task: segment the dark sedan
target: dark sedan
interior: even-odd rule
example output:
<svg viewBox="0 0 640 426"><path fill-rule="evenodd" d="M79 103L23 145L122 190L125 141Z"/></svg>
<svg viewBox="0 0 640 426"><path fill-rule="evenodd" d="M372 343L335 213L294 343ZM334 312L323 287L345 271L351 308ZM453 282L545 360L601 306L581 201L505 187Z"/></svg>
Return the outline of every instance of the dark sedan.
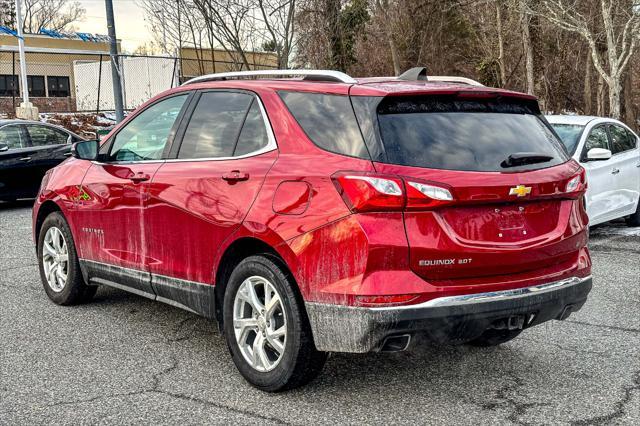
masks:
<svg viewBox="0 0 640 426"><path fill-rule="evenodd" d="M83 138L61 127L35 121L15 120L0 120L0 201L10 201L20 198L32 198L36 196L42 179L46 171L56 166L69 156L72 143L83 139Z"/></svg>

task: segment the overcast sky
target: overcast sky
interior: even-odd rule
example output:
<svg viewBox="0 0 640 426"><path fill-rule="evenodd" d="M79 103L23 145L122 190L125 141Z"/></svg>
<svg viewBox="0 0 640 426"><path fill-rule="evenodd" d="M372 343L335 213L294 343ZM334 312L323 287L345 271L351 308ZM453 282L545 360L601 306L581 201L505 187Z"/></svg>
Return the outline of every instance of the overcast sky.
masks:
<svg viewBox="0 0 640 426"><path fill-rule="evenodd" d="M137 5L135 0L113 0L117 37L122 40L122 46L124 50L132 51L138 46L153 40L144 18L144 12L142 8ZM74 24L79 31L97 34L107 34L105 7L105 0L78 0L86 10L85 20Z"/></svg>

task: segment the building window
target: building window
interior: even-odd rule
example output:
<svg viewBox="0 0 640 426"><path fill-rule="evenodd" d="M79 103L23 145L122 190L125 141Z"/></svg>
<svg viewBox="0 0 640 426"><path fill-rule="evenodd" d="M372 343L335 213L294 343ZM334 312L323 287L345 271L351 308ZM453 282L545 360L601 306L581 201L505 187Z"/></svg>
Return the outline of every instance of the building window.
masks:
<svg viewBox="0 0 640 426"><path fill-rule="evenodd" d="M19 95L18 84L18 79L17 75L0 75L0 96L8 97L17 96Z"/></svg>
<svg viewBox="0 0 640 426"><path fill-rule="evenodd" d="M70 84L69 77L63 76L47 76L48 96L51 97L70 97Z"/></svg>
<svg viewBox="0 0 640 426"><path fill-rule="evenodd" d="M27 76L28 92L30 96L35 97L46 97L45 90L44 76Z"/></svg>

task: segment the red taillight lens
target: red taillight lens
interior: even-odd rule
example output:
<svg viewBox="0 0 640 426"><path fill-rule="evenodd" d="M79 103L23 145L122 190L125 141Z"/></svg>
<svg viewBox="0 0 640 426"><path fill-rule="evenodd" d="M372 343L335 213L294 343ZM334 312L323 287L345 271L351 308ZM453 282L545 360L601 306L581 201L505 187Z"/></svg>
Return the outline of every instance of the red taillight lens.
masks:
<svg viewBox="0 0 640 426"><path fill-rule="evenodd" d="M449 188L442 184L430 182L424 182L392 175L356 172L338 172L333 177L336 186L346 203L353 212L391 211L427 209L444 206L454 202L454 198Z"/></svg>
<svg viewBox="0 0 640 426"><path fill-rule="evenodd" d="M406 181L407 201L406 206L407 210L421 209L439 207L450 204L455 200L450 190L440 184L436 185L432 183L422 182L418 182L409 180Z"/></svg>
<svg viewBox="0 0 640 426"><path fill-rule="evenodd" d="M565 188L565 193L572 194L580 194L586 190L587 186L586 177L586 173L585 169L581 169L579 173L566 181Z"/></svg>
<svg viewBox="0 0 640 426"><path fill-rule="evenodd" d="M339 192L351 210L355 212L388 211L402 210L405 204L405 199L402 179L392 176L364 173L341 172L334 175L333 179Z"/></svg>

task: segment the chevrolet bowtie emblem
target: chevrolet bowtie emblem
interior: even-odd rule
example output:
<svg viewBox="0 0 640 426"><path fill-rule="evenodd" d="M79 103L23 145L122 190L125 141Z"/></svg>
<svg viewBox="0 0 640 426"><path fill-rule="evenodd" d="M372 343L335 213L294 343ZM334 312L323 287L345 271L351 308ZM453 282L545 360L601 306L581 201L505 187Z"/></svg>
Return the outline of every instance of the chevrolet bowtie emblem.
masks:
<svg viewBox="0 0 640 426"><path fill-rule="evenodd" d="M531 193L532 188L531 187L527 187L523 185L518 185L518 186L511 188L510 189L509 195L515 195L519 197L523 197Z"/></svg>

